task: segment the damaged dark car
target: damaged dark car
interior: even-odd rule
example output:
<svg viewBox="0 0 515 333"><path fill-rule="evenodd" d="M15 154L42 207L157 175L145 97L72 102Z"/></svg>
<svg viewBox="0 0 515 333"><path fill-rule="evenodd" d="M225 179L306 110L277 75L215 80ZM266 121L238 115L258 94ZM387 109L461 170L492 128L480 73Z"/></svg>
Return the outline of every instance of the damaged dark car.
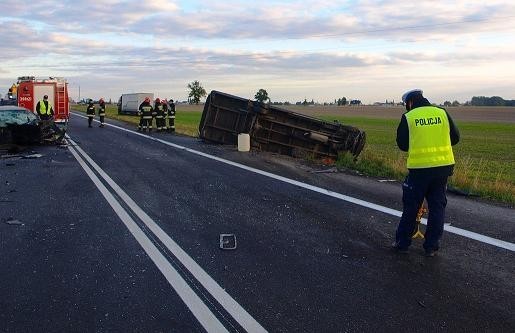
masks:
<svg viewBox="0 0 515 333"><path fill-rule="evenodd" d="M0 148L10 150L15 150L25 146L47 143L57 143L61 142L65 134L65 130L61 129L51 120L47 121L43 121L35 114L26 108L15 106L0 106Z"/></svg>

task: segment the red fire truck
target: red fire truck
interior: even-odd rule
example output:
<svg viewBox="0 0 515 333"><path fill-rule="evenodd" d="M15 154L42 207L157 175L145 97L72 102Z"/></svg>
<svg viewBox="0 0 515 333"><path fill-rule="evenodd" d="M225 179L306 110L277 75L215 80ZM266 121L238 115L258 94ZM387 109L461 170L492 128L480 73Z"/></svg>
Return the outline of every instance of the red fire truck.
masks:
<svg viewBox="0 0 515 333"><path fill-rule="evenodd" d="M54 122L60 125L66 126L69 118L69 104L67 84L66 79L59 77L38 78L31 76L18 77L18 87L17 92L18 106L27 108L33 112L36 112L36 106L38 101L42 100L44 95L48 95L48 102L53 106L54 112Z"/></svg>

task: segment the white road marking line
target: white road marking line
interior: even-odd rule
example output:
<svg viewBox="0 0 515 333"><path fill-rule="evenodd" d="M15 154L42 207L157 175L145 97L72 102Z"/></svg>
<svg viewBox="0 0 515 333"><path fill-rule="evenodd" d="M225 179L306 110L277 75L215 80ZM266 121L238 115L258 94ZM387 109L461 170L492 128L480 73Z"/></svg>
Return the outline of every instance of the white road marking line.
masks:
<svg viewBox="0 0 515 333"><path fill-rule="evenodd" d="M207 332L229 332L180 275L167 260L164 256L138 226L136 223L129 215L79 155L73 147L69 146L68 148L110 205L137 241L142 247L186 305Z"/></svg>
<svg viewBox="0 0 515 333"><path fill-rule="evenodd" d="M364 207L368 208L394 216L400 217L403 213L397 210L345 195L322 188L304 183L254 168L238 163L227 160L166 141L115 125L106 123L108 126L137 135L144 137L151 140L159 142L177 149L182 150L220 162L274 179L329 196ZM458 235L484 243L515 252L515 244L463 229L448 225L444 225L444 230L450 233ZM423 218L421 223L427 226L427 219ZM87 117L75 113L71 113L77 116L85 118Z"/></svg>
<svg viewBox="0 0 515 333"><path fill-rule="evenodd" d="M138 217L158 238L197 280L238 323L248 332L267 332L239 303L238 303L206 272L170 237L159 227L155 221L146 214L101 168L78 146L70 138L70 141L85 159L112 188L116 193Z"/></svg>

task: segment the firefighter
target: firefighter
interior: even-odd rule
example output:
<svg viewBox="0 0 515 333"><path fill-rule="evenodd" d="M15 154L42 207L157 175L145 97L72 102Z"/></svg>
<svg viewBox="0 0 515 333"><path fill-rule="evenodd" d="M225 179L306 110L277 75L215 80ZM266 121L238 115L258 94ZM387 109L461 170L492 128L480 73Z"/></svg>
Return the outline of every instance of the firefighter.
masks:
<svg viewBox="0 0 515 333"><path fill-rule="evenodd" d="M89 99L89 100L86 111L88 119L88 127L91 128L92 126L92 122L95 116L95 106L92 99Z"/></svg>
<svg viewBox="0 0 515 333"><path fill-rule="evenodd" d="M151 101L149 97L146 97L143 103L140 104L138 111L138 115L140 115L140 123L138 127L138 131L142 131L151 130L153 109L151 105Z"/></svg>
<svg viewBox="0 0 515 333"><path fill-rule="evenodd" d="M103 98L100 98L99 103L99 107L98 114L99 112L100 123L99 127L104 127L105 109L105 103Z"/></svg>
<svg viewBox="0 0 515 333"><path fill-rule="evenodd" d="M160 99L158 98L156 98L155 102L153 115L155 115L156 123L156 127L158 132L162 131L164 128L163 123L164 117L163 106Z"/></svg>
<svg viewBox="0 0 515 333"><path fill-rule="evenodd" d="M168 108L168 118L167 116L169 123L167 129L171 132L175 132L175 120L176 108L173 99L170 98Z"/></svg>
<svg viewBox="0 0 515 333"><path fill-rule="evenodd" d="M54 111L48 100L48 95L44 95L43 100L38 101L38 102L36 106L36 111L40 118L42 120L47 121L45 120L49 120L53 119Z"/></svg>
<svg viewBox="0 0 515 333"><path fill-rule="evenodd" d="M156 116L155 104L154 102L154 107L152 107L151 116L151 117L149 121L149 132L151 132L153 128L153 126L154 120Z"/></svg>
<svg viewBox="0 0 515 333"><path fill-rule="evenodd" d="M168 102L165 100L167 99L162 99L161 102L163 109L162 127L162 131L167 131L167 121L168 115L167 117L168 111Z"/></svg>

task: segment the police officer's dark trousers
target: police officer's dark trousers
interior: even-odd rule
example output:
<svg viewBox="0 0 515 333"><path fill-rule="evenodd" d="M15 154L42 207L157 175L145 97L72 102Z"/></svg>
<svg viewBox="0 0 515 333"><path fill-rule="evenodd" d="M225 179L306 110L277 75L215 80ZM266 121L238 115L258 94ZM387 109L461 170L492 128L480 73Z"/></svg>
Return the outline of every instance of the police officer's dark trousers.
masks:
<svg viewBox="0 0 515 333"><path fill-rule="evenodd" d="M396 242L400 248L407 248L411 245L412 236L416 228L416 217L425 197L427 201L429 212L423 247L427 250L439 250L439 241L443 233L445 209L447 203L446 194L445 195L448 176L429 172L414 172L410 171L403 184L403 212L396 234Z"/></svg>

